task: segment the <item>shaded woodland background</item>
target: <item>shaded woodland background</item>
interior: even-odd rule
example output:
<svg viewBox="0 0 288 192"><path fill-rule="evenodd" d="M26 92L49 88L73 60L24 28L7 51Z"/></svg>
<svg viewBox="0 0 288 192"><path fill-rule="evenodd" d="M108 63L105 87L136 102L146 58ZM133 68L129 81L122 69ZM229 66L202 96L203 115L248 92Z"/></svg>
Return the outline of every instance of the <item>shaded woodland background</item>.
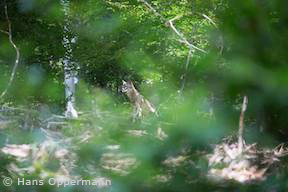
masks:
<svg viewBox="0 0 288 192"><path fill-rule="evenodd" d="M232 180L216 182L207 178L208 162L205 156L213 151L213 146L218 143L227 143L237 141L238 126L243 96L247 95L249 99L244 121L245 126L244 137L247 144L256 143L261 149L273 148L282 143L286 146L288 117L288 26L288 1L282 0L271 1L265 0L230 1L220 0L155 0L151 1L109 0L69 0L71 36L76 37L72 45L72 61L77 67L79 81L76 88L76 108L79 113L79 119L66 119L63 115L65 104L63 77L63 58L65 51L63 44L63 27L65 23L63 9L58 1L40 0L1 0L0 5L0 91L5 90L15 63L15 52L5 32L9 29L4 9L6 4L11 25L13 40L20 52L20 60L14 79L5 96L0 98L0 145L2 149L12 144L20 146L25 143L35 156L26 154L23 161L18 161L15 155L0 153L0 176L8 176L34 178L45 178L59 176L85 178L106 177L111 179L112 186L101 188L101 191L270 191L287 191L287 162L284 156L277 165L270 166L264 179L260 181L250 181L244 184ZM132 107L126 96L118 90L124 80L132 80L139 91L156 106L159 116L148 115L133 124L131 120ZM98 189L87 187L54 188L50 186L26 187L13 186L8 188L3 186L1 181L1 191L89 191ZM158 126L162 128L169 137L163 140L155 137ZM167 163L167 159L180 156L183 160ZM55 155L58 150L65 150L61 157ZM180 34L171 28L171 23ZM135 132L145 134L138 137Z"/></svg>

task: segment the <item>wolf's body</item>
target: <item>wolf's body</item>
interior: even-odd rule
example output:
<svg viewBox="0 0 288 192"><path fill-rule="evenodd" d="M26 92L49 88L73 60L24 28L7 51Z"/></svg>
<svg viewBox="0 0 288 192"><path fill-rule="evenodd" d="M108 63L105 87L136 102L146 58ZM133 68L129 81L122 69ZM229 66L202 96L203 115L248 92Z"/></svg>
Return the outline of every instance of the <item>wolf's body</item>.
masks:
<svg viewBox="0 0 288 192"><path fill-rule="evenodd" d="M121 91L126 94L130 101L133 105L134 109L133 114L133 121L142 117L143 113L148 112L150 112L158 116L158 114L154 106L137 91L133 84L130 80L126 82L126 81L123 80L122 83ZM161 127L159 126L156 131L156 137L161 140L162 140L168 137Z"/></svg>
<svg viewBox="0 0 288 192"><path fill-rule="evenodd" d="M155 109L153 105L138 92L131 81L130 80L126 82L126 81L123 80L122 83L121 91L126 94L128 98L133 105L134 109L133 114L133 120L134 120L143 116L143 113L147 112L151 112L157 115L156 109Z"/></svg>

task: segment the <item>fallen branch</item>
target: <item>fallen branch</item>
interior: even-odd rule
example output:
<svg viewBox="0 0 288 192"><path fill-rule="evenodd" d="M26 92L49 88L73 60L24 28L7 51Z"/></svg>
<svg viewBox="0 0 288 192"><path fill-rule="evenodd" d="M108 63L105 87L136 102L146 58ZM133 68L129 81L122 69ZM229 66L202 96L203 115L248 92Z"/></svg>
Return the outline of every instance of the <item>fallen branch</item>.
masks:
<svg viewBox="0 0 288 192"><path fill-rule="evenodd" d="M6 19L8 24L8 31L6 31L0 30L0 32L7 34L9 38L9 40L14 49L15 49L16 53L16 57L13 69L8 83L5 89L0 96L0 98L4 97L6 94L14 79L16 73L16 69L17 69L19 63L20 53L18 48L13 41L12 34L11 23L8 14L6 1L4 1L5 5L4 6Z"/></svg>

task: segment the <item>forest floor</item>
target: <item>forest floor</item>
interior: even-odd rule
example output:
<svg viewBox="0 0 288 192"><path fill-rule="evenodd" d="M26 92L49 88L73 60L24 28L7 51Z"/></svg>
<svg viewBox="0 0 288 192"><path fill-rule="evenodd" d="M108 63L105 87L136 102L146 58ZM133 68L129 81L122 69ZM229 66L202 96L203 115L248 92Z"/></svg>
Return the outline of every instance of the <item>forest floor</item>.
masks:
<svg viewBox="0 0 288 192"><path fill-rule="evenodd" d="M12 175L20 176L37 174L40 178L55 177L61 179L83 178L80 173L75 171L79 165L79 159L81 159L81 147L91 144L94 145L101 145L97 166L90 163L85 164L81 169L87 169L91 177L102 177L101 173L107 171L120 176L124 176L128 175L140 165L141 161L132 152L125 152L125 142L106 142L102 145L97 142L106 140L107 133L100 123L96 126L91 119L95 119L95 114L90 114L77 119L66 119L61 116L52 115L44 117L39 117L39 112L37 111L8 107L2 107L0 114L0 130L3 134L1 140L5 139L5 144L0 148L1 159L6 158L10 161L5 165L5 169ZM261 181L265 180L268 175L275 174L281 169L281 161L286 159L288 151L284 144L280 144L276 147L272 149L266 149L258 147L256 143L244 145L243 151L239 152L238 144L232 139L224 139L219 143L211 145L211 150L205 150L196 152L201 155L200 159L207 162L207 167L206 172L201 174L214 182L232 181L242 183ZM177 154L168 156L160 162L166 169L162 174L156 174L154 177L155 181L162 183L168 182L173 176L173 170L188 164L193 166L197 166L187 149L182 152ZM125 135L135 141L144 138L158 142L160 146L170 136L159 137L159 130L150 133L145 130L133 129L125 130ZM30 138L33 134L37 139L33 138L29 142L20 136L25 132ZM78 127L83 127L77 131L73 131ZM95 144L95 137L98 140Z"/></svg>

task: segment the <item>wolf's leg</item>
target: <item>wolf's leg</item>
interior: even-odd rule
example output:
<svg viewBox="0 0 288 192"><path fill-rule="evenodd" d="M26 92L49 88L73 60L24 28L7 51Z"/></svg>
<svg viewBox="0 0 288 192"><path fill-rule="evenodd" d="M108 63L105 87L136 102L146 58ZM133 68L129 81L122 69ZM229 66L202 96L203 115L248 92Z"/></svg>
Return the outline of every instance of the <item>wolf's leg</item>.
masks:
<svg viewBox="0 0 288 192"><path fill-rule="evenodd" d="M133 109L133 122L137 121L136 120L141 118L142 116L142 110L141 106L137 103L136 103Z"/></svg>
<svg viewBox="0 0 288 192"><path fill-rule="evenodd" d="M158 114L154 106L147 100L145 100L145 104L149 111L153 113L157 116L158 116Z"/></svg>
<svg viewBox="0 0 288 192"><path fill-rule="evenodd" d="M135 122L136 122L137 116L137 108L135 105L133 108L132 121Z"/></svg>
<svg viewBox="0 0 288 192"><path fill-rule="evenodd" d="M139 103L136 103L136 114L138 118L141 118L142 116L142 109Z"/></svg>

